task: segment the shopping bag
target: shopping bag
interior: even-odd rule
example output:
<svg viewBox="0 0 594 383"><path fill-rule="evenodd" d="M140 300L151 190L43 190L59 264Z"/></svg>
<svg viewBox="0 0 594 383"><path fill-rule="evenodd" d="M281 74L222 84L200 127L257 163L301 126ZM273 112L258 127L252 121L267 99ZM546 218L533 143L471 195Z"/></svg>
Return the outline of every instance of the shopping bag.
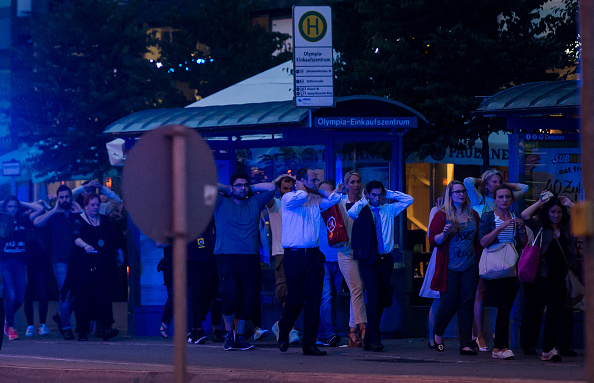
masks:
<svg viewBox="0 0 594 383"><path fill-rule="evenodd" d="M338 204L337 204L320 213L323 219L326 226L327 230L328 245L332 247L337 247L336 246L349 241L348 235L344 221L341 213Z"/></svg>
<svg viewBox="0 0 594 383"><path fill-rule="evenodd" d="M568 270L568 273L566 277L566 280L568 296L573 306L579 302L584 298L585 294L585 288L583 285L571 270Z"/></svg>
<svg viewBox="0 0 594 383"><path fill-rule="evenodd" d="M531 245L527 245L523 250L518 262L518 277L521 282L527 282L531 283L534 282L537 273L540 260L540 254L542 243L542 227ZM540 241L539 245L536 245L537 240L540 235Z"/></svg>

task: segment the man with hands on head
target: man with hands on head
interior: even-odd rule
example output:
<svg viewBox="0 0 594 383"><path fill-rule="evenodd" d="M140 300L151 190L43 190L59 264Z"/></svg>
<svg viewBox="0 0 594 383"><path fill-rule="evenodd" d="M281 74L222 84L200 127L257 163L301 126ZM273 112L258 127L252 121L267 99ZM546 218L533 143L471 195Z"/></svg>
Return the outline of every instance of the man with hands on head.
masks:
<svg viewBox="0 0 594 383"><path fill-rule="evenodd" d="M370 181L366 186L362 198L349 209L348 214L354 221L352 230L351 245L353 252L353 258L359 260L359 269L367 294L366 310L367 314L367 327L363 343L364 351L382 351L384 347L380 340L380 323L384 308L390 306L392 296L390 282L394 261L391 253L394 247L394 218L414 202L414 198L401 192L387 190L380 181ZM397 200L391 203L386 203L386 199Z"/></svg>
<svg viewBox="0 0 594 383"><path fill-rule="evenodd" d="M327 352L319 350L316 346L324 273L324 256L319 249L320 212L338 203L341 198L340 194L317 189L319 181L316 173L312 169L302 168L296 174L295 186L296 190L285 194L281 200L282 218L283 222L282 231L282 245L284 249L284 268L287 284L288 294L279 323L279 336L278 343L279 349L283 352L287 351L289 343L289 333L302 309L304 310L304 335L302 341L303 355L323 356Z"/></svg>
<svg viewBox="0 0 594 383"><path fill-rule="evenodd" d="M219 190L220 194L217 200L214 213L216 232L217 233L214 252L217 258L217 266L219 273L220 291L223 317L226 331L224 346L225 350L250 350L255 347L247 342L244 336L246 321L250 318L255 303L259 296L258 278L260 265L259 250L259 227L260 213L275 193L275 184L271 182L252 185L250 190L256 194L250 197L249 175L242 172L236 172L231 177L229 186L219 184ZM237 317L237 324L233 323Z"/></svg>
<svg viewBox="0 0 594 383"><path fill-rule="evenodd" d="M75 216L83 210L78 203L73 202L71 189L65 185L61 185L57 190L57 200L54 208L37 217L33 222L35 227L47 226L49 230L51 241L50 250L54 274L58 285L58 292L62 289L67 273L69 259L73 244L72 233L73 235ZM74 336L71 327L70 317L71 311L69 295L64 299L60 299L59 306L59 312L52 317L57 324L60 332L63 336L65 340L73 340Z"/></svg>

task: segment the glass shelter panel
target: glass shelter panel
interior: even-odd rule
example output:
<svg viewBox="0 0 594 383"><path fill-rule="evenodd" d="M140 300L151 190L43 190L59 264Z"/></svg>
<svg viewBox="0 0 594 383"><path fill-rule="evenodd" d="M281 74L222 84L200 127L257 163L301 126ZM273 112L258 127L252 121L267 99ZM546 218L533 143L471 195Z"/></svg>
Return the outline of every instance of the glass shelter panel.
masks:
<svg viewBox="0 0 594 383"><path fill-rule="evenodd" d="M250 175L252 183L266 182L270 182L280 175L287 173L295 175L298 170L305 167L315 170L320 180L324 180L325 170L325 164L324 145L315 145L313 146L291 146L245 149L237 149L237 171L244 171Z"/></svg>
<svg viewBox="0 0 594 383"><path fill-rule="evenodd" d="M392 142L370 142L368 143L338 143L336 146L336 154L335 173L337 178L336 182L342 182L345 173L354 170L362 175L363 184L371 180L377 180L382 182L386 188L390 188L390 165L392 158Z"/></svg>

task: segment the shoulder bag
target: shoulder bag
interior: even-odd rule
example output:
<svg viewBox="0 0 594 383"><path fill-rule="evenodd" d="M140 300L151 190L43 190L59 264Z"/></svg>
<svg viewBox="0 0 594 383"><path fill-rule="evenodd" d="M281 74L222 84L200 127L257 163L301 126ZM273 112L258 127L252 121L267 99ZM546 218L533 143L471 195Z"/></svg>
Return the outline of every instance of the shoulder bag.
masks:
<svg viewBox="0 0 594 383"><path fill-rule="evenodd" d="M517 265L519 257L514 245L514 242L507 242L494 244L483 249L479 263L479 273L480 277L487 280L513 277L517 277ZM513 236L515 239L516 226L514 223L513 230ZM513 212L511 217L514 218Z"/></svg>
<svg viewBox="0 0 594 383"><path fill-rule="evenodd" d="M521 282L527 282L531 283L534 282L537 272L540 260L540 255L542 244L542 227L533 241L531 245L527 245L523 250L518 262L518 277ZM536 243L540 235L540 242L537 247Z"/></svg>

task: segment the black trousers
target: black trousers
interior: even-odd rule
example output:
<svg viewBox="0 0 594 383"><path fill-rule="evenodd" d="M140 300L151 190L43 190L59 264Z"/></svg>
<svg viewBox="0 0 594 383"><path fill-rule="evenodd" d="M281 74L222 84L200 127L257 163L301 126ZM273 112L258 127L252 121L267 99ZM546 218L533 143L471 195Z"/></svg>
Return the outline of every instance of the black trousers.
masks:
<svg viewBox="0 0 594 383"><path fill-rule="evenodd" d="M359 269L362 280L365 286L366 294L367 330L366 328L365 342L369 344L380 341L380 324L384 308L391 306L392 294L392 287L390 283L394 261L393 256L389 253L378 257L374 263L370 263L363 261L359 261Z"/></svg>
<svg viewBox="0 0 594 383"><path fill-rule="evenodd" d="M288 339L288 335L301 311L304 311L304 335L302 341L302 348L315 346L319 323L319 317L324 275L324 267L325 257L318 247L308 249L285 249L283 262L287 285L288 293L279 322L279 339L284 340Z"/></svg>
<svg viewBox="0 0 594 383"><path fill-rule="evenodd" d="M514 304L518 289L518 281L517 277L512 277L510 278L505 278L489 280L485 280L487 290L487 294L495 300L497 309L495 331L494 348L501 349L509 348L510 315Z"/></svg>
<svg viewBox="0 0 594 383"><path fill-rule="evenodd" d="M474 316L474 304L479 277L478 266L476 263L464 271L456 271L449 269L447 271L447 284L446 291L440 293L440 302L435 321L434 330L434 334L442 337L454 314L457 312L459 340L460 349L467 347L473 348L472 333L472 328Z"/></svg>
<svg viewBox="0 0 594 383"><path fill-rule="evenodd" d="M546 305L546 320L544 328L542 347L543 351L547 352L554 348L560 349L559 341L560 329L562 311L566 296L566 289L565 280L560 278L557 280L545 278L537 276L534 283L524 283L525 300L524 311L522 318L521 329L521 345L523 349L535 348L538 341L544 309Z"/></svg>
<svg viewBox="0 0 594 383"><path fill-rule="evenodd" d="M260 259L258 254L218 254L216 259L219 276L219 288L222 305L222 315L229 316L235 314L238 319L242 320L246 320L250 319L256 300L259 300L259 293L258 276L260 272Z"/></svg>
<svg viewBox="0 0 594 383"><path fill-rule="evenodd" d="M216 259L215 258L208 260L187 260L187 267L190 310L191 315L190 318L192 328L202 328L202 323L206 318L206 316L210 309L212 302L214 302L218 295L219 283L219 278L217 270ZM220 324L220 309L217 313L211 313L212 316L218 314L218 318L212 317L213 326Z"/></svg>
<svg viewBox="0 0 594 383"><path fill-rule="evenodd" d="M109 285L98 282L85 286L78 286L74 289L75 299L74 311L77 325L77 331L80 333L88 333L91 320L96 319L102 330L110 329L114 322L111 301L111 289Z"/></svg>

